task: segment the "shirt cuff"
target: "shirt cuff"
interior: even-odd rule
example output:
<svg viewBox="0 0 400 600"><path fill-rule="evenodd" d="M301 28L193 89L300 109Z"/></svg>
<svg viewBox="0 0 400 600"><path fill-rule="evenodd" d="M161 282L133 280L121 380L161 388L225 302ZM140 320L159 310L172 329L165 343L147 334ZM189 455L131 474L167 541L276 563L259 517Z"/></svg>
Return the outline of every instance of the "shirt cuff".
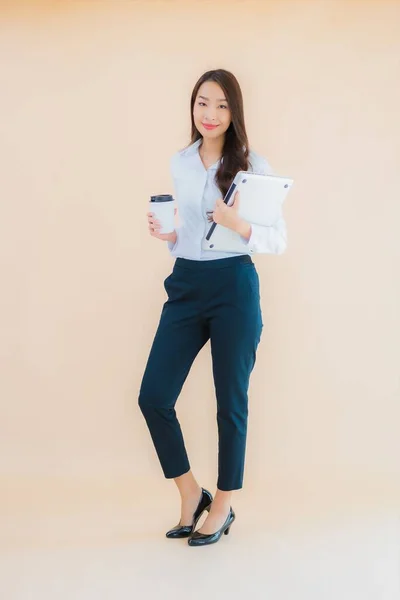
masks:
<svg viewBox="0 0 400 600"><path fill-rule="evenodd" d="M281 216L273 226L264 226L251 224L251 234L249 239L242 238L250 253L260 253L281 254L286 250L287 244L287 237L286 224L283 218Z"/></svg>

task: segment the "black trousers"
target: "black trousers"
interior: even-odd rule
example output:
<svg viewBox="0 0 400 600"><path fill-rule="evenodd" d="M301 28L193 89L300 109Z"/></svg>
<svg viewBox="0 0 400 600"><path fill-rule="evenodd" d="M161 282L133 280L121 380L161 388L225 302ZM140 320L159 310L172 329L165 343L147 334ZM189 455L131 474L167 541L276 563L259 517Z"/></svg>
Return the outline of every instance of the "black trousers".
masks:
<svg viewBox="0 0 400 600"><path fill-rule="evenodd" d="M175 405L183 385L196 356L210 338L217 404L218 446L218 489L226 491L243 488L248 411L248 390L250 375L255 363L257 347L259 343L263 326L260 302L258 274L249 255L206 261L199 261L177 258L173 270L164 283L168 298L163 307L160 320L145 370L139 394L139 406L147 423L165 478L175 478L189 471L190 466L180 426L176 416Z"/></svg>

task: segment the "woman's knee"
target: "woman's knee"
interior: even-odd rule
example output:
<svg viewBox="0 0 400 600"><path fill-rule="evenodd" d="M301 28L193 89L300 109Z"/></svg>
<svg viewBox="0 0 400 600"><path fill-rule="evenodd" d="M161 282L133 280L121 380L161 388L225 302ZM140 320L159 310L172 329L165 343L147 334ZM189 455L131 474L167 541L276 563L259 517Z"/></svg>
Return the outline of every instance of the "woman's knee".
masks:
<svg viewBox="0 0 400 600"><path fill-rule="evenodd" d="M138 405L143 414L153 414L156 412L160 413L160 412L171 409L165 390L154 381L146 384L142 384L139 394L138 401Z"/></svg>
<svg viewBox="0 0 400 600"><path fill-rule="evenodd" d="M154 411L158 403L157 400L157 395L150 389L142 387L139 393L138 401L138 405L142 413L146 413Z"/></svg>

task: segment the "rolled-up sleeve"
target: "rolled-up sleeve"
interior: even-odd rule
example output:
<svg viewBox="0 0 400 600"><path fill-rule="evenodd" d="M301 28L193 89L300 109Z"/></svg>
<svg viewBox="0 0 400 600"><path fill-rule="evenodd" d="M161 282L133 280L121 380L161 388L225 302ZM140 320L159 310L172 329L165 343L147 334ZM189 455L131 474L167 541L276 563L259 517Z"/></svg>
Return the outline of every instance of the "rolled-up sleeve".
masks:
<svg viewBox="0 0 400 600"><path fill-rule="evenodd" d="M285 221L283 217L280 217L272 226L263 226L256 224L251 224L251 234L249 240L246 242L248 247L251 252L277 254L281 254L286 250L287 244L287 230Z"/></svg>

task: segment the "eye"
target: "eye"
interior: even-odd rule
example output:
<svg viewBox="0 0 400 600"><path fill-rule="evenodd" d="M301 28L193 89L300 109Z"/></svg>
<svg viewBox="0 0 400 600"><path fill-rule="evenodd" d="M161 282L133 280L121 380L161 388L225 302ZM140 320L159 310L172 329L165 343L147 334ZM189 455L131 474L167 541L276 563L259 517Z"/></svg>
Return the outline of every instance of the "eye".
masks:
<svg viewBox="0 0 400 600"><path fill-rule="evenodd" d="M221 108L223 108L227 109L228 107L225 105L220 105Z"/></svg>
<svg viewBox="0 0 400 600"><path fill-rule="evenodd" d="M200 101L198 104L200 105L204 105L205 107L205 103Z"/></svg>

